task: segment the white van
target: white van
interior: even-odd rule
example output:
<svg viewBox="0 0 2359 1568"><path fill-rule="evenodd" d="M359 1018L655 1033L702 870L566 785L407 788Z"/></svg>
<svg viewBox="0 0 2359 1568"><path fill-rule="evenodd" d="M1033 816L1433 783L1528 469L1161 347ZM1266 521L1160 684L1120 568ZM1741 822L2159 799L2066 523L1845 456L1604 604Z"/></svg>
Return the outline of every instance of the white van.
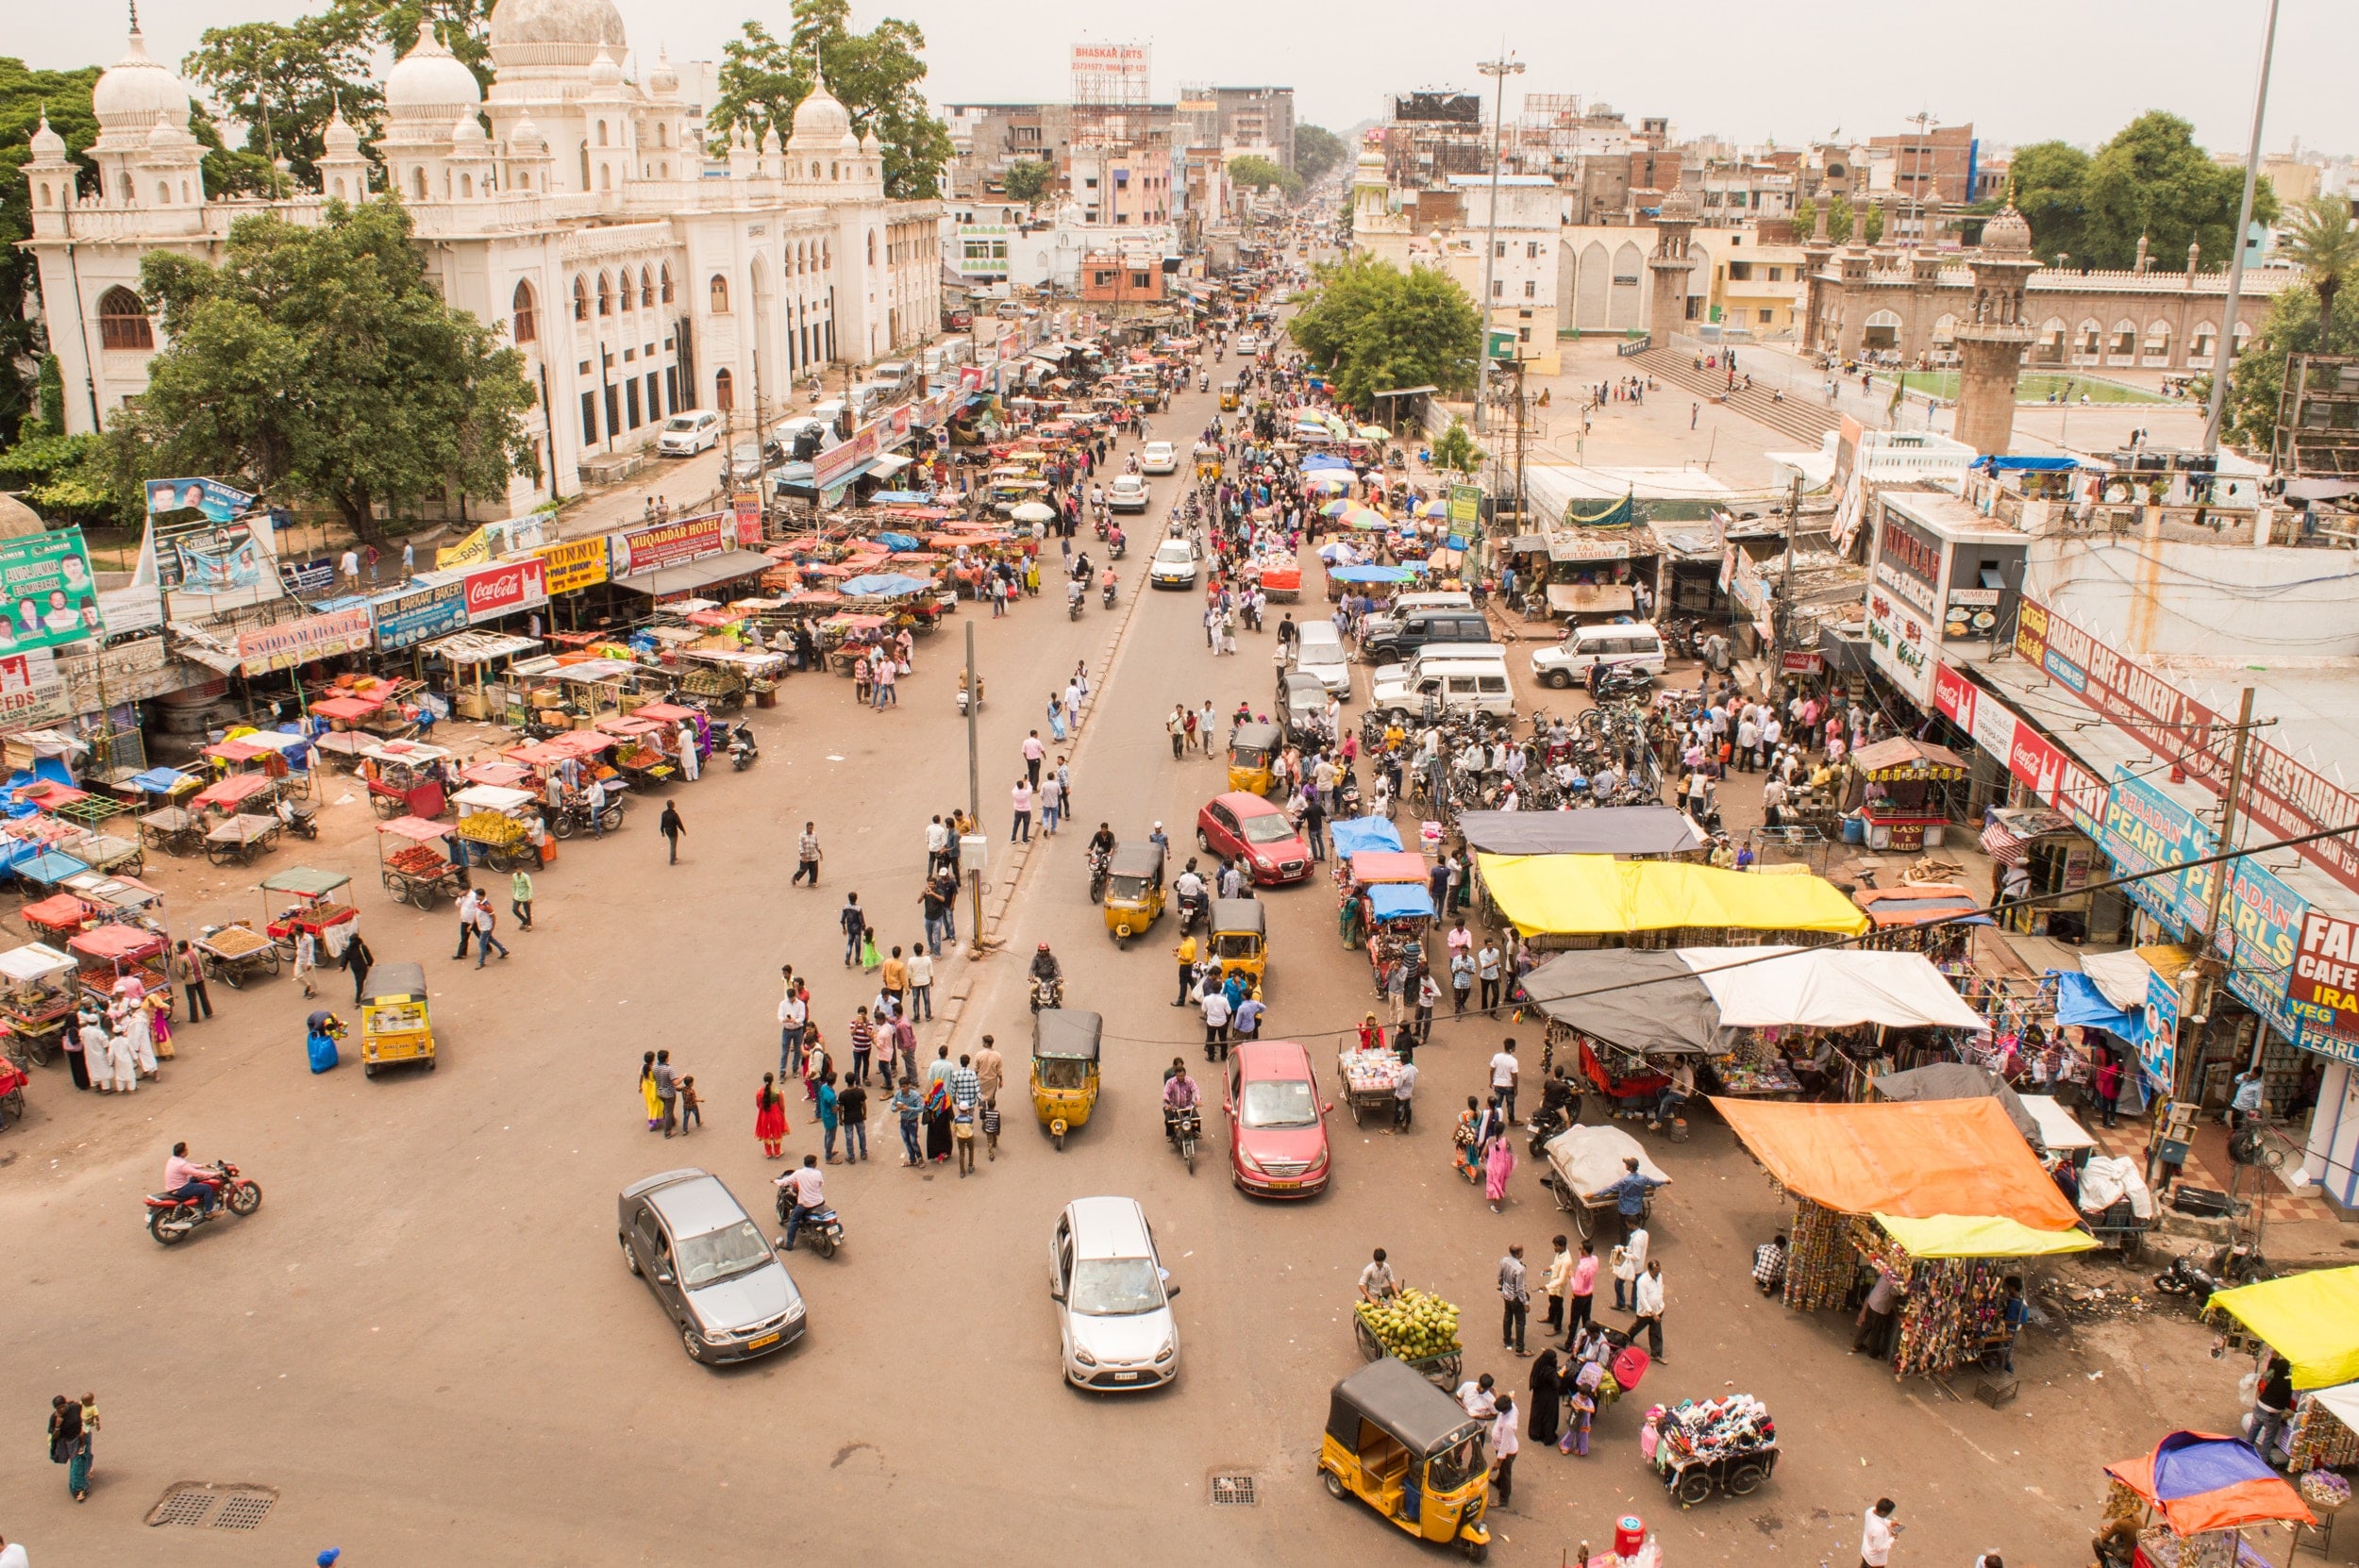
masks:
<svg viewBox="0 0 2359 1568"><path fill-rule="evenodd" d="M1585 682L1592 664L1601 663L1609 667L1632 666L1651 677L1660 677L1665 672L1665 655L1661 636L1652 623L1598 623L1569 628L1561 643L1534 651L1531 659L1531 674L1541 684L1561 689Z"/></svg>
<svg viewBox="0 0 2359 1568"><path fill-rule="evenodd" d="M723 423L718 413L709 410L697 410L675 415L666 422L659 437L658 452L661 457L685 457L694 455L716 445L720 438Z"/></svg>
<svg viewBox="0 0 2359 1568"><path fill-rule="evenodd" d="M1457 644L1425 650L1405 664L1380 667L1372 681L1371 705L1405 722L1419 716L1430 702L1448 714L1477 713L1512 719L1514 714L1514 698L1505 659L1506 649L1500 644Z"/></svg>
<svg viewBox="0 0 2359 1568"><path fill-rule="evenodd" d="M1309 620L1298 625L1292 667L1318 680L1324 689L1340 701L1349 701L1353 693L1349 652L1331 620Z"/></svg>

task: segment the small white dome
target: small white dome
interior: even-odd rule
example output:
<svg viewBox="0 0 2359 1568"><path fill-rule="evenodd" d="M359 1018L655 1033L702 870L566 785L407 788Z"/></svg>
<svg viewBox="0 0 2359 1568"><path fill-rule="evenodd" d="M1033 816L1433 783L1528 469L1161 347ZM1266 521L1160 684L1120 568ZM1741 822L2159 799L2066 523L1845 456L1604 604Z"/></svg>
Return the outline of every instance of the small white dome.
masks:
<svg viewBox="0 0 2359 1568"><path fill-rule="evenodd" d="M46 160L61 158L65 156L67 145L63 138L52 128L46 119L44 110L42 115L38 127L30 142L31 150L37 158Z"/></svg>
<svg viewBox="0 0 2359 1568"><path fill-rule="evenodd" d="M198 145L195 137L186 129L185 123L176 125L170 114L159 114L146 139L148 148L155 151L176 150Z"/></svg>
<svg viewBox="0 0 2359 1568"><path fill-rule="evenodd" d="M660 47L658 59L649 75L648 87L652 96L668 97L676 93L679 86L679 76L668 61L668 50Z"/></svg>
<svg viewBox="0 0 2359 1568"><path fill-rule="evenodd" d="M92 88L92 109L103 129L142 131L160 114L185 125L192 106L187 89L170 70L147 57L142 34L135 28L129 33L126 56L101 75Z"/></svg>
<svg viewBox="0 0 2359 1568"><path fill-rule="evenodd" d="M415 46L395 64L386 79L385 101L389 109L458 108L481 103L481 90L474 73L433 35L430 25L422 22Z"/></svg>
<svg viewBox="0 0 2359 1568"><path fill-rule="evenodd" d="M618 89L624 82L624 75L618 58L618 52L602 39L599 43L598 52L589 67L587 82L594 88L607 90Z"/></svg>
<svg viewBox="0 0 2359 1568"><path fill-rule="evenodd" d="M761 150L765 156L776 157L781 153L781 143L776 125L773 123L766 127L761 141Z"/></svg>
<svg viewBox="0 0 2359 1568"><path fill-rule="evenodd" d="M792 121L792 142L809 146L814 143L832 145L850 137L850 121L844 106L828 92L823 80L796 107Z"/></svg>
<svg viewBox="0 0 2359 1568"><path fill-rule="evenodd" d="M478 149L488 143L488 137L477 113L471 108L460 113L454 125L452 135L454 145L460 150Z"/></svg>
<svg viewBox="0 0 2359 1568"><path fill-rule="evenodd" d="M2011 202L1983 225L1980 249L1995 255L2011 255L2029 256L2032 250L2032 232L2028 222Z"/></svg>
<svg viewBox="0 0 2359 1568"><path fill-rule="evenodd" d="M360 142L360 134L342 117L340 106L335 108L322 132L324 146L330 156L348 157L358 153Z"/></svg>
<svg viewBox="0 0 2359 1568"><path fill-rule="evenodd" d="M881 153L881 142L873 126L862 137L861 145L863 154L873 157L878 156Z"/></svg>
<svg viewBox="0 0 2359 1568"><path fill-rule="evenodd" d="M518 154L540 154L547 152L546 141L531 118L527 115L517 121L510 134L510 141L511 149Z"/></svg>

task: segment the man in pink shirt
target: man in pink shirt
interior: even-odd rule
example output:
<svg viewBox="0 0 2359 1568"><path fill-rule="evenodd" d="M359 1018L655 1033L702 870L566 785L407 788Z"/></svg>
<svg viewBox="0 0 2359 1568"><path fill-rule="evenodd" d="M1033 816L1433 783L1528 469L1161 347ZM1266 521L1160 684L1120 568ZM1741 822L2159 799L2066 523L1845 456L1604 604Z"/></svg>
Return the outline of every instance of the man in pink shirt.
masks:
<svg viewBox="0 0 2359 1568"><path fill-rule="evenodd" d="M206 1178L211 1174L209 1170L186 1158L186 1142L174 1143L165 1166L163 1186L166 1195L182 1200L194 1199L198 1204L202 1214L209 1215L217 1197L215 1187Z"/></svg>
<svg viewBox="0 0 2359 1568"><path fill-rule="evenodd" d="M1580 1244L1580 1256L1573 1264L1568 1286L1569 1298L1564 1325L1566 1333L1565 1348L1569 1350L1591 1321L1593 1293L1599 1264L1591 1242L1584 1240Z"/></svg>

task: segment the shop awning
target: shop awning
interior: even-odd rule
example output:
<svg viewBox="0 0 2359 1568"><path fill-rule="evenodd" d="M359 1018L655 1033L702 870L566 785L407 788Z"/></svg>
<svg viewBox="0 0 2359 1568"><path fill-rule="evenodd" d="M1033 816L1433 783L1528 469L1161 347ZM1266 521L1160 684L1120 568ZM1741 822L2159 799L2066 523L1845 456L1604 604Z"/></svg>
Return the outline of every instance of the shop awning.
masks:
<svg viewBox="0 0 2359 1568"><path fill-rule="evenodd" d="M2143 1008L2148 998L2150 984L2155 972L2134 949L2116 952L2080 955L2081 971L2104 1001L2123 1011Z"/></svg>
<svg viewBox="0 0 2359 1568"><path fill-rule="evenodd" d="M2166 1435L2150 1456L2107 1465L2105 1470L2158 1510L2173 1533L2182 1538L2270 1521L2291 1520L2314 1525L2317 1521L2291 1484L2278 1475L2250 1443L2238 1438L2181 1430Z"/></svg>
<svg viewBox="0 0 2359 1568"><path fill-rule="evenodd" d="M1861 889L1853 895L1878 928L1911 926L1940 921L1958 921L1987 926L1993 923L1981 912L1983 906L1969 890L1954 884L1914 883L1889 889Z"/></svg>
<svg viewBox="0 0 2359 1568"><path fill-rule="evenodd" d="M1601 855L1631 857L1673 855L1700 848L1703 841L1687 815L1672 807L1639 806L1564 811L1471 811L1460 813L1459 829L1467 843L1477 851L1503 855Z"/></svg>
<svg viewBox="0 0 2359 1568"><path fill-rule="evenodd" d="M1857 935L1869 928L1867 917L1830 882L1814 876L1761 876L1678 862L1616 860L1601 855L1481 856L1478 858L1484 887L1521 934L1609 934L1685 927L1808 931Z"/></svg>
<svg viewBox="0 0 2359 1568"><path fill-rule="evenodd" d="M1379 920L1434 915L1434 909L1429 889L1423 884L1381 883L1368 888L1367 893L1373 916Z"/></svg>
<svg viewBox="0 0 2359 1568"><path fill-rule="evenodd" d="M1734 1032L1721 1027L1712 996L1676 952L1614 950L1567 952L1549 959L1525 976L1524 990L1544 1014L1616 1047L1645 1055L1717 1055L1731 1048Z"/></svg>
<svg viewBox="0 0 2359 1568"><path fill-rule="evenodd" d="M1847 1104L1780 1103L1715 1097L1713 1104L1771 1176L1793 1193L1842 1212L1919 1218L1990 1215L2049 1233L2073 1228L2079 1218L1997 1102L1986 1099Z"/></svg>
<svg viewBox="0 0 2359 1568"><path fill-rule="evenodd" d="M1400 851L1403 846L1397 831L1391 822L1381 817L1371 816L1332 822L1330 828L1331 842L1339 857L1347 858L1366 850L1376 849Z"/></svg>
<svg viewBox="0 0 2359 1568"><path fill-rule="evenodd" d="M2287 1359L2296 1389L2323 1388L2359 1378L2359 1266L2310 1272L2215 1293L2210 1305L2227 1311Z"/></svg>
<svg viewBox="0 0 2359 1568"><path fill-rule="evenodd" d="M1936 1062L1915 1070L1879 1075L1871 1082L1879 1096L1888 1102L1910 1102L1995 1099L2028 1143L2036 1138L2038 1123L1999 1075L1990 1069L1965 1062Z"/></svg>
<svg viewBox="0 0 2359 1568"><path fill-rule="evenodd" d="M438 656L454 664L480 664L538 651L541 643L535 639L509 634L471 630L427 642L422 646L422 651Z"/></svg>
<svg viewBox="0 0 2359 1568"><path fill-rule="evenodd" d="M1548 1017L1631 1050L1667 1054L1725 1051L1738 1028L1839 1027L1854 1026L1986 1027L1927 959L1917 954L1833 949L1704 947L1661 952L1613 950L1564 953L1539 965L1525 977L1526 992Z"/></svg>
<svg viewBox="0 0 2359 1568"><path fill-rule="evenodd" d="M627 591L657 597L694 592L715 584L758 575L777 564L767 556L756 551L731 550L716 556L662 570L642 576L620 579L614 585Z"/></svg>
<svg viewBox="0 0 2359 1568"><path fill-rule="evenodd" d="M2094 1250L2099 1244L2093 1236L2081 1229L2063 1231L2038 1230L2005 1218L1942 1215L1919 1219L1878 1212L1874 1218L1915 1258L2008 1258L2061 1255Z"/></svg>

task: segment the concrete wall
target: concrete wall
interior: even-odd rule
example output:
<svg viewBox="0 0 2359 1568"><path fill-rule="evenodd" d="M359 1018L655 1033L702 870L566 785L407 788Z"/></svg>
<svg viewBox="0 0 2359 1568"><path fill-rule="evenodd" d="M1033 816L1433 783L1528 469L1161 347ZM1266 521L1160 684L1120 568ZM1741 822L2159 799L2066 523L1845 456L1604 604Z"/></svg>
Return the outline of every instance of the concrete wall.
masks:
<svg viewBox="0 0 2359 1568"><path fill-rule="evenodd" d="M2026 592L2124 653L2252 658L2359 657L2359 554L2337 550L2190 544L2134 538L2049 536L2033 541L2027 575Z"/></svg>

